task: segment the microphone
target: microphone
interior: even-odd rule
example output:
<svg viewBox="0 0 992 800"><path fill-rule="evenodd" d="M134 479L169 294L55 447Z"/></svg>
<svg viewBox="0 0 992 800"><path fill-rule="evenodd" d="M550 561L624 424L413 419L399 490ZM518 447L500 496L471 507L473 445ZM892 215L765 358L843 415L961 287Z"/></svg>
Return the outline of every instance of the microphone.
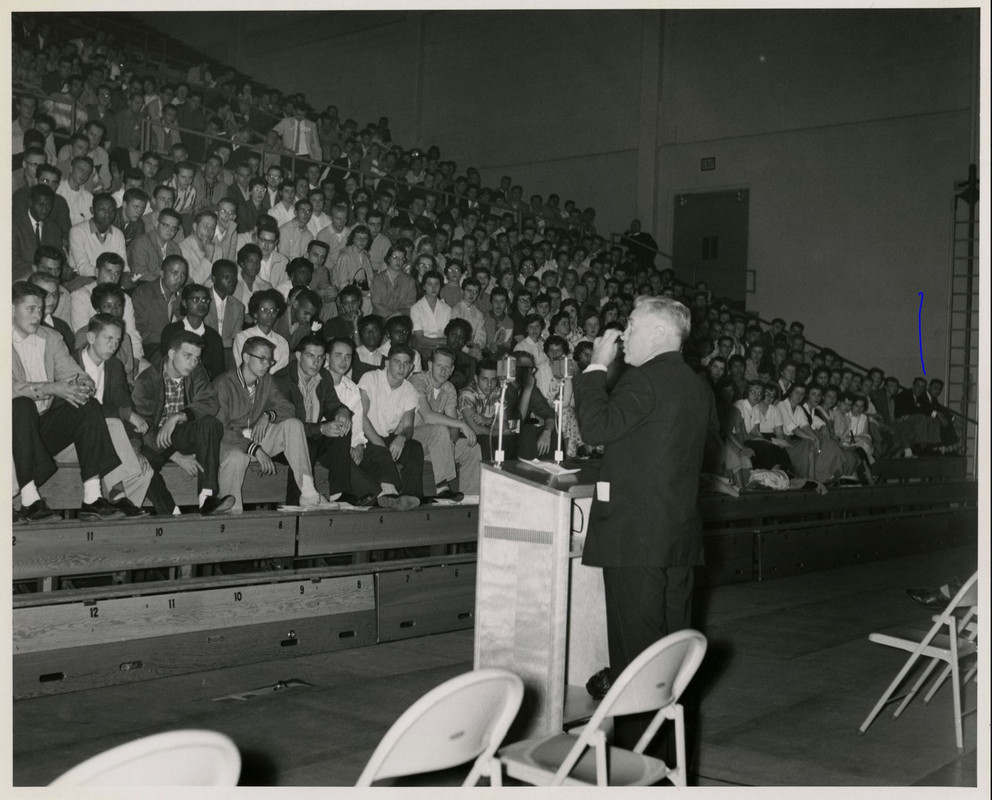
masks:
<svg viewBox="0 0 992 800"><path fill-rule="evenodd" d="M550 365L553 377L560 379L570 379L572 376L572 368L571 359L566 356L556 359L550 360Z"/></svg>
<svg viewBox="0 0 992 800"><path fill-rule="evenodd" d="M515 383L516 375L516 358L510 354L497 361L497 379Z"/></svg>

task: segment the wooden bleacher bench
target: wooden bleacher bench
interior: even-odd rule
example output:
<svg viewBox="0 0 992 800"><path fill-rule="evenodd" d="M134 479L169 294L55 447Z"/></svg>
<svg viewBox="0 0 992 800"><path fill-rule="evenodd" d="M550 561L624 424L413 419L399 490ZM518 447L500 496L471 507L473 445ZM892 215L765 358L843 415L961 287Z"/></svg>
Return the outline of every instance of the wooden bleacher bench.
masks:
<svg viewBox="0 0 992 800"><path fill-rule="evenodd" d="M877 460L872 469L881 481L945 481L965 479L967 471L967 459L961 456L926 456L914 458L890 458Z"/></svg>

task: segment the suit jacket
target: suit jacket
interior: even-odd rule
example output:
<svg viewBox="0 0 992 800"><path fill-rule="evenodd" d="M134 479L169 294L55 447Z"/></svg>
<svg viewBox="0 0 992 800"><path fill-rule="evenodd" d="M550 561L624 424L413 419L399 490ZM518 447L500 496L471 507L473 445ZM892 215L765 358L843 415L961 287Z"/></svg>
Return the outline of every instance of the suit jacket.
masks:
<svg viewBox="0 0 992 800"><path fill-rule="evenodd" d="M893 410L891 413L889 403L890 399L887 391L883 387L871 394L871 400L883 422L888 425L892 425L895 421L896 415Z"/></svg>
<svg viewBox="0 0 992 800"><path fill-rule="evenodd" d="M161 274L162 263L167 255L182 255L179 247L173 240L167 241L165 255L160 248L154 232L147 232L138 235L127 249L127 262L133 275L142 275L142 280L156 282Z"/></svg>
<svg viewBox="0 0 992 800"><path fill-rule="evenodd" d="M26 279L33 271L33 259L38 246L35 227L27 212L14 214L11 227L13 264L12 268L12 280ZM42 232L41 243L62 250L64 234L59 226L52 219L50 214L48 219L42 221Z"/></svg>
<svg viewBox="0 0 992 800"><path fill-rule="evenodd" d="M218 322L217 310L215 304L211 302L209 311L204 319L204 323L215 331L222 331L221 335L224 347L230 349L233 345L234 336L242 330L244 324L245 308L244 304L231 294L227 299L225 306L225 311L222 329Z"/></svg>
<svg viewBox="0 0 992 800"><path fill-rule="evenodd" d="M49 220L57 224L63 235L62 249L68 249L68 235L72 224L68 204L64 197L57 194ZM12 206L14 215L21 214L27 214L30 203L30 187L23 187L14 191L12 198Z"/></svg>
<svg viewBox="0 0 992 800"><path fill-rule="evenodd" d="M266 204L264 200L260 208L256 208L250 199L246 199L241 189L236 183L227 188L227 197L236 203L237 223L237 233L250 233L254 228L259 216L267 211Z"/></svg>
<svg viewBox="0 0 992 800"><path fill-rule="evenodd" d="M141 336L144 350L149 356L156 350L161 339L162 331L171 321L168 311L168 304L162 293L160 279L149 281L142 281L134 290L132 294L132 303L134 307L135 325ZM175 305L177 314L179 305L178 293Z"/></svg>
<svg viewBox="0 0 992 800"><path fill-rule="evenodd" d="M911 388L906 388L899 392L895 398L895 412L896 418L912 415L922 415L929 416L933 409L931 405L929 395L925 392L919 399L914 395Z"/></svg>
<svg viewBox="0 0 992 800"><path fill-rule="evenodd" d="M701 517L697 504L698 484L714 398L703 380L687 366L679 352L662 353L639 367L626 369L613 389L608 392L606 371L586 371L575 380L576 411L584 443L606 446L599 480L609 485L608 500L598 488L592 507L582 563L595 566L628 567L634 566L665 567L703 564Z"/></svg>
<svg viewBox="0 0 992 800"><path fill-rule="evenodd" d="M216 416L224 426L223 442L243 451L247 451L252 441L245 438L242 433L245 428L253 428L263 414L269 411L273 412L275 416L273 423L295 418L295 409L292 403L276 388L275 379L271 374L266 374L257 380L254 396L250 395L243 385L239 373L240 365L218 377L212 384L217 396L219 408Z"/></svg>
<svg viewBox="0 0 992 800"><path fill-rule="evenodd" d="M132 397L133 408L150 426L143 437L144 444L154 451L159 451L156 441L157 435L162 422L165 405L165 381L162 367L150 367L142 371L135 381ZM202 364L198 364L184 382L184 398L185 404L182 410L191 421L202 416L216 416L219 409L217 395Z"/></svg>
<svg viewBox="0 0 992 800"><path fill-rule="evenodd" d="M64 320L54 316L53 315L51 324L43 320L42 326L53 329L60 334L70 353L75 350L75 336L70 325Z"/></svg>
<svg viewBox="0 0 992 800"><path fill-rule="evenodd" d="M47 379L51 381L59 381L76 375L85 373L73 359L60 334L53 329L42 325L37 330L37 335L45 340L44 362ZM24 367L16 351L12 345L12 362L13 396L19 397L24 384L29 383Z"/></svg>
<svg viewBox="0 0 992 800"><path fill-rule="evenodd" d="M306 410L302 392L299 388L299 377L298 366L297 362L291 362L287 369L276 376L276 385L280 392L294 405L296 418L304 421L305 432L308 438L318 438L322 435L319 430L321 422L313 423L306 422ZM320 376L316 391L318 401L321 412L321 419L325 421L333 420L339 409L346 408L337 396L332 376L325 369L321 369Z"/></svg>
<svg viewBox="0 0 992 800"><path fill-rule="evenodd" d="M125 375L123 366L119 359L112 358L104 362L104 385L102 405L105 418L112 418L127 422L133 410L130 390ZM86 348L85 346L73 352L72 357L82 369L82 353Z"/></svg>

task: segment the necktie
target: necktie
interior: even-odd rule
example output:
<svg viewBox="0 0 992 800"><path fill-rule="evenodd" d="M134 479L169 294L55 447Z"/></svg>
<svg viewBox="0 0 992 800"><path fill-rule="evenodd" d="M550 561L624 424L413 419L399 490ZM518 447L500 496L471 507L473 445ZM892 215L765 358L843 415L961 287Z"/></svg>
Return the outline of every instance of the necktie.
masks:
<svg viewBox="0 0 992 800"><path fill-rule="evenodd" d="M38 246L40 246L42 242L41 222L40 220L36 222L36 237Z"/></svg>
<svg viewBox="0 0 992 800"><path fill-rule="evenodd" d="M169 299L167 305L168 322L174 321L175 308L176 302L176 296L174 293Z"/></svg>
<svg viewBox="0 0 992 800"><path fill-rule="evenodd" d="M302 123L299 121L297 121L296 126L295 140L293 153L298 155L300 151L301 135L301 127Z"/></svg>

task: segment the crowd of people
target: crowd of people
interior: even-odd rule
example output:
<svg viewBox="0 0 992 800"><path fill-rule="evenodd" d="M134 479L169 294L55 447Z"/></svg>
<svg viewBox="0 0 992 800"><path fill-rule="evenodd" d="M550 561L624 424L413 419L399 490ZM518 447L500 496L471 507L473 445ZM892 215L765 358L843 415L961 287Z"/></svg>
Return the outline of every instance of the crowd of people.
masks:
<svg viewBox="0 0 992 800"><path fill-rule="evenodd" d="M594 340L608 329L623 330L639 295L669 297L687 305L693 323L682 354L717 398L706 470L742 491L780 472L824 483L873 482L876 457L955 451L959 445L950 412L940 404L941 381L916 379L908 389L878 368L861 375L830 350L808 347L801 323L775 319L767 326L714 297L704 282L690 288L657 261L656 244L636 219L616 243L596 231L596 211L552 195L525 194L509 175L485 187L478 170L443 159L439 147L405 149L391 141L388 118L361 127L331 106L316 115L303 98L235 85L232 72L196 65L185 82L165 83L127 70L111 37L59 39L44 16L14 15L14 74L25 91L15 96L13 202L14 467L22 502L14 523L45 521L57 516L39 493L65 447L75 445L83 487L82 518L180 513L160 473L170 460L197 480L200 514L242 510L241 485L250 462L269 475L279 459L289 465L288 505L332 509L333 501L409 509L424 501L423 462L431 461L436 497L455 501L478 493L480 462L493 456L502 396L507 457L545 457L554 450L560 419L566 457L598 458L602 449L583 443L570 382L589 365ZM500 362L515 357L514 381L500 380ZM251 127L261 112L276 123L259 135ZM624 369L620 359L610 367L610 382Z"/></svg>

